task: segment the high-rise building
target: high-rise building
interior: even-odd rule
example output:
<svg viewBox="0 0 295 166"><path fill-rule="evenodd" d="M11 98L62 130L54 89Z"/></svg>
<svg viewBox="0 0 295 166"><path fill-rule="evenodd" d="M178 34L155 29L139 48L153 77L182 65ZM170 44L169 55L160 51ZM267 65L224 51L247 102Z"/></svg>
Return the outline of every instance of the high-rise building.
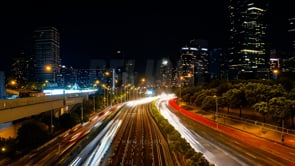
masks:
<svg viewBox="0 0 295 166"><path fill-rule="evenodd" d="M155 74L157 73L155 72L156 66L156 61L153 59L147 59L146 62L145 71L145 75L146 79L150 82L155 83L156 79Z"/></svg>
<svg viewBox="0 0 295 166"><path fill-rule="evenodd" d="M122 80L122 84L125 85L129 85L127 84L134 85L135 83L135 74L136 76L135 69L135 63L136 63L134 59L130 59L125 61L126 62L125 65L125 71L123 73Z"/></svg>
<svg viewBox="0 0 295 166"><path fill-rule="evenodd" d="M287 57L282 58L282 65L280 69L280 71L286 74L288 73L288 75L294 77L295 69L295 17L290 17L292 18L288 19L288 25L287 29L288 33L288 52L289 52Z"/></svg>
<svg viewBox="0 0 295 166"><path fill-rule="evenodd" d="M173 72L173 66L171 60L168 58L163 58L159 61L161 62L159 68L160 66L160 70L159 74L160 72L161 87L164 87L168 88L172 86L173 85L172 82L173 74L172 76Z"/></svg>
<svg viewBox="0 0 295 166"><path fill-rule="evenodd" d="M230 79L237 79L242 76L246 78L252 77L257 78L263 78L267 77L269 61L269 55L267 34L268 28L267 20L268 2L265 0L229 0L228 7L229 23L228 30L229 30L228 34L229 36L227 53L228 55L229 75Z"/></svg>
<svg viewBox="0 0 295 166"><path fill-rule="evenodd" d="M36 71L35 69L37 80L40 81L47 81L50 83L56 83L57 77L57 76L60 72L61 61L60 54L60 37L59 33L57 29L53 27L40 27L34 31L34 49L35 63Z"/></svg>
<svg viewBox="0 0 295 166"><path fill-rule="evenodd" d="M210 77L210 79L216 79L227 80L227 62L223 53L223 50L220 48L214 48L209 51L209 65L208 69Z"/></svg>
<svg viewBox="0 0 295 166"><path fill-rule="evenodd" d="M178 73L179 73L177 77L180 79L180 77L183 77L182 84L187 85L195 85L196 83L200 83L205 81L207 80L209 75L208 72L208 44L207 40L199 39L197 40L191 40L187 46L181 48L181 54L177 65Z"/></svg>
<svg viewBox="0 0 295 166"><path fill-rule="evenodd" d="M20 54L20 55L13 58L13 62L10 68L10 70L7 74L7 77L8 81L13 80L14 80L17 82L17 86L15 87L19 87L26 86L28 82L33 81L31 80L35 77L34 73L34 69L33 67L34 65L34 61L32 57L31 56L27 56L23 53ZM28 86L27 88L29 88Z"/></svg>

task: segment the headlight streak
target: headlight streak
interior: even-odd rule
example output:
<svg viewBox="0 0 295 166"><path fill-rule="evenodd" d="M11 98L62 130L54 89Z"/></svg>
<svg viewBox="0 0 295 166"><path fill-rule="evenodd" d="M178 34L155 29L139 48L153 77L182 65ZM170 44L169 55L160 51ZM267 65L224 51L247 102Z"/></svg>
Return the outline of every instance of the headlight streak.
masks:
<svg viewBox="0 0 295 166"><path fill-rule="evenodd" d="M160 100L159 101L157 105L158 109L163 117L167 119L170 124L180 133L181 137L185 139L191 146L196 152L202 152L206 159L210 162L215 164L216 163L214 160L214 156L211 152L207 151L205 147L197 141L196 137L193 132L186 128L181 122L178 117L174 114L168 109L166 104Z"/></svg>
<svg viewBox="0 0 295 166"><path fill-rule="evenodd" d="M82 165L83 162L85 158L88 158L89 154L91 154L93 150L93 149L97 148L98 145L99 147L100 141L104 136L105 136L109 129L113 126L114 120L111 120L103 129L84 149L80 153L69 165L71 166Z"/></svg>
<svg viewBox="0 0 295 166"><path fill-rule="evenodd" d="M148 97L140 99L127 102L127 106L132 107L139 105L140 105L151 102L152 101L158 98L159 97Z"/></svg>
<svg viewBox="0 0 295 166"><path fill-rule="evenodd" d="M210 163L212 163L217 166L217 165L226 161L232 161L228 163L243 165L247 165L245 163L234 156L230 155L227 151L225 151L219 147L215 144L207 140L206 143L207 144L209 143L211 147L213 147L216 149L213 151L217 150L222 152L222 154L218 155L212 153L212 150L210 151L201 143L197 140L200 140L202 142L202 137L194 131L190 130L185 127L177 116L169 110L168 105L168 101L173 98L176 98L174 97L164 97L166 98L162 98L157 101L156 106L163 117L167 119L168 121L181 135L191 146L196 152L201 152ZM230 159L226 159L222 156L228 156L226 157Z"/></svg>
<svg viewBox="0 0 295 166"><path fill-rule="evenodd" d="M121 125L122 121L121 120L117 120L117 121L113 123L113 124L106 134L105 135L100 142L101 142L91 154L83 165L99 165L101 161L112 142L117 132L117 131Z"/></svg>

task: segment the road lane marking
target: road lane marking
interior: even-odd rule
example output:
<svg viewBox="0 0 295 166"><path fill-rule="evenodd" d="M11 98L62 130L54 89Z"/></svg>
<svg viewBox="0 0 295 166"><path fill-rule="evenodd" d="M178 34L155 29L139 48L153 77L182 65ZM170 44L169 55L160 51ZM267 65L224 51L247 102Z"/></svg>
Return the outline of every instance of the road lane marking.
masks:
<svg viewBox="0 0 295 166"><path fill-rule="evenodd" d="M245 153L250 156L251 156L251 157L256 159L257 157L247 152Z"/></svg>

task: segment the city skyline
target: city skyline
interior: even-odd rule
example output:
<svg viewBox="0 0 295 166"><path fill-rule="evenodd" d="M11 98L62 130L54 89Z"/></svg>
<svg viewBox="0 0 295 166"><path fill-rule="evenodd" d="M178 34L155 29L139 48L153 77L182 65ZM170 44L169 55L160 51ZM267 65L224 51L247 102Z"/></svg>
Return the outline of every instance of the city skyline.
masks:
<svg viewBox="0 0 295 166"><path fill-rule="evenodd" d="M222 19L214 19L218 22L211 22L214 18L223 16L218 14L222 10L220 1L212 10L217 12L209 17L203 15L208 7L209 3L203 1L201 4L189 2L183 4L158 2L143 3L129 2L119 3L79 4L43 3L18 5L15 9L14 5L8 6L13 10L9 13L3 12L3 19L7 26L1 28L7 32L3 34L6 41L3 44L2 54L8 54L8 57L24 52L29 55L32 47L32 34L34 30L40 26L51 26L55 27L59 30L61 37L61 52L62 64L78 67L77 61L84 66L82 68L89 64L89 59L109 57L115 54L117 50L121 51L125 57L140 60L145 60L149 58L155 58L170 57L176 59L179 54L181 47L194 38L204 38L213 41L211 44L217 46L222 42L222 35L223 30L219 28L222 23Z"/></svg>
<svg viewBox="0 0 295 166"><path fill-rule="evenodd" d="M188 1L179 4L171 2L144 3L128 2L89 4L72 3L70 4L44 2L36 3L31 2L16 5L10 4L5 4L6 10L1 11L1 18L5 26L1 27L2 38L1 45L1 54L5 57L1 64L1 69L7 69L10 58L23 52L28 55L32 54L32 35L34 30L41 26L51 26L55 27L59 30L61 37L61 52L62 64L84 68L88 66L90 59L97 59L114 56L119 49L126 58L141 60L146 60L150 58L156 58L169 57L174 60L180 57L180 48L187 44L190 40L198 38L207 39L211 48L224 47L225 37L225 6L223 1L197 2L192 2ZM280 19L290 15L290 11L282 12L279 8L275 8L271 22L285 22ZM274 44L281 44L280 40L275 39L284 37L282 30L284 26L280 25L278 30L280 33L274 36ZM277 6L280 7L287 6L287 4Z"/></svg>

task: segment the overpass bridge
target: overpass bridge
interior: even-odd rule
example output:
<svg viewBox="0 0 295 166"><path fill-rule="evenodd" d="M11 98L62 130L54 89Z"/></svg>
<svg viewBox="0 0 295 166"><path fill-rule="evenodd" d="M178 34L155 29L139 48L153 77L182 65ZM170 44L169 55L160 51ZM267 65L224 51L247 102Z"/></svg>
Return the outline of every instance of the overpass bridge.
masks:
<svg viewBox="0 0 295 166"><path fill-rule="evenodd" d="M67 107L73 105L84 102L83 101L83 99L88 99L88 95L92 93L79 93L81 94L77 94L55 95L49 96L33 97L21 98L4 100L0 100L0 124L17 120L22 118L29 117L33 115L37 115L44 112L50 111L54 110L54 115L57 116L61 115L63 112L67 111Z"/></svg>

